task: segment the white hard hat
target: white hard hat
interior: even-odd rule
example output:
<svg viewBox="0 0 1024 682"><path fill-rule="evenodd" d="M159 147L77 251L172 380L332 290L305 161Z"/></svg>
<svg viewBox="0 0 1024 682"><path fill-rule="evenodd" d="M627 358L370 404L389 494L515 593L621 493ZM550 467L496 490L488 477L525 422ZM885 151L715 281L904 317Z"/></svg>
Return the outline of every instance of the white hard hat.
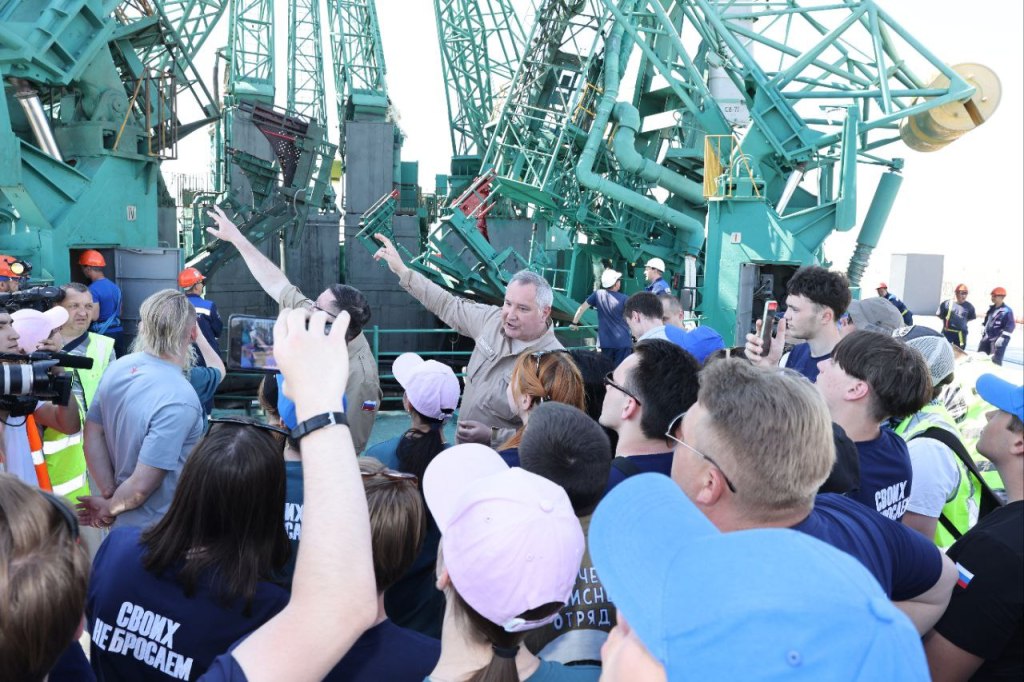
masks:
<svg viewBox="0 0 1024 682"><path fill-rule="evenodd" d="M645 267L648 267L656 269L662 272L666 272L666 266L664 261L661 258L655 257L647 261Z"/></svg>
<svg viewBox="0 0 1024 682"><path fill-rule="evenodd" d="M604 288L610 288L622 277L622 273L618 272L610 268L604 271L601 276L601 286Z"/></svg>

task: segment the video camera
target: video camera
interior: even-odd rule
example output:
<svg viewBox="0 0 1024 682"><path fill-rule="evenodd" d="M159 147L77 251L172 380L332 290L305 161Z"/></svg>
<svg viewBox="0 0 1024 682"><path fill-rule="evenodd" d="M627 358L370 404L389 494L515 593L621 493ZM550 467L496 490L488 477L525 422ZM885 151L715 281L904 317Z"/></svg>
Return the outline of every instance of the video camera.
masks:
<svg viewBox="0 0 1024 682"><path fill-rule="evenodd" d="M13 312L20 309L30 308L43 312L64 299L65 291L58 287L52 286L38 286L11 292L0 293L0 307L8 312Z"/></svg>
<svg viewBox="0 0 1024 682"><path fill-rule="evenodd" d="M49 372L53 366L59 366L71 369L92 369L93 358L58 352L38 351L27 355L0 353L0 410L8 412L12 417L26 416L35 411L37 401L48 401L64 407L69 403L73 382L72 376L67 374L53 375Z"/></svg>

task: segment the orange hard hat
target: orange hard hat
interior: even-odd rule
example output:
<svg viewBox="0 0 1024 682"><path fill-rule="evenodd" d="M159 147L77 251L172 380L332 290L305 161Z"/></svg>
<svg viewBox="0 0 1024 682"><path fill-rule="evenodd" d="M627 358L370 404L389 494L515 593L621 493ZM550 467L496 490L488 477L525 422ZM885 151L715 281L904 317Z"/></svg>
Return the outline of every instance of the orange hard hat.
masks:
<svg viewBox="0 0 1024 682"><path fill-rule="evenodd" d="M876 287L876 289L888 289L888 286L886 282L880 282Z"/></svg>
<svg viewBox="0 0 1024 682"><path fill-rule="evenodd" d="M82 252L77 263L82 266L97 267L105 267L106 263L104 258L100 252L96 250L90 249Z"/></svg>
<svg viewBox="0 0 1024 682"><path fill-rule="evenodd" d="M991 295L994 296L1006 296L1007 294L1006 290L1002 287L997 287L992 290Z"/></svg>
<svg viewBox="0 0 1024 682"><path fill-rule="evenodd" d="M0 277L19 279L25 276L24 268L19 268L15 266L18 264L24 264L21 260L12 256L6 255L0 255Z"/></svg>
<svg viewBox="0 0 1024 682"><path fill-rule="evenodd" d="M958 292L962 291L967 292L967 287L966 285L961 283L956 286L954 292Z"/></svg>
<svg viewBox="0 0 1024 682"><path fill-rule="evenodd" d="M192 287L197 283L206 280L205 276L192 266L181 271L178 276L178 286L185 289Z"/></svg>

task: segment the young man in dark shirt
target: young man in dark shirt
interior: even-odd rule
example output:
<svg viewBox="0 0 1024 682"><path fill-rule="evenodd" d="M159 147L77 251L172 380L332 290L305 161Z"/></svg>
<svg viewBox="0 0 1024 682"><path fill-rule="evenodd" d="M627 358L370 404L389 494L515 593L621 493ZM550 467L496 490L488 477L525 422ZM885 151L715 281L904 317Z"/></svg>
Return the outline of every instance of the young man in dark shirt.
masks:
<svg viewBox="0 0 1024 682"><path fill-rule="evenodd" d="M989 514L954 544L946 553L957 564L958 580L945 613L923 641L933 680L1018 680L1024 678L1024 420L1024 386L1014 385L990 374L981 376L977 383L978 394L997 409L988 414L988 421L977 444L977 451L994 463L1006 486L1007 504Z"/></svg>

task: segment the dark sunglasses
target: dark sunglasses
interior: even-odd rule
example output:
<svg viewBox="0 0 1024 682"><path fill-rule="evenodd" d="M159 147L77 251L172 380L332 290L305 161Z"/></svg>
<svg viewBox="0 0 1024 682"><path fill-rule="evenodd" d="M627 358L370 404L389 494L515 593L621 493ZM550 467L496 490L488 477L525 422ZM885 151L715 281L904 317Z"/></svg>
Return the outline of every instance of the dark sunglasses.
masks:
<svg viewBox="0 0 1024 682"><path fill-rule="evenodd" d="M634 400L639 405L643 405L636 395L622 386L616 383L613 379L613 373L609 372L604 377L602 382L606 385L616 389Z"/></svg>
<svg viewBox="0 0 1024 682"><path fill-rule="evenodd" d="M564 349L552 349L550 350L546 350L531 352L530 357L536 360L535 372L539 377L540 369L540 363L542 358L547 355L558 354L568 354L568 351Z"/></svg>
<svg viewBox="0 0 1024 682"><path fill-rule="evenodd" d="M253 427L265 431L289 437L291 434L289 430L245 418L233 416L223 416L221 417L211 417L207 420L210 425L219 424L229 424Z"/></svg>
<svg viewBox="0 0 1024 682"><path fill-rule="evenodd" d="M415 474L397 471L389 468L385 468L378 471L361 471L361 474L364 479L379 476L383 477L389 480L410 482L414 483L418 483L418 478Z"/></svg>

